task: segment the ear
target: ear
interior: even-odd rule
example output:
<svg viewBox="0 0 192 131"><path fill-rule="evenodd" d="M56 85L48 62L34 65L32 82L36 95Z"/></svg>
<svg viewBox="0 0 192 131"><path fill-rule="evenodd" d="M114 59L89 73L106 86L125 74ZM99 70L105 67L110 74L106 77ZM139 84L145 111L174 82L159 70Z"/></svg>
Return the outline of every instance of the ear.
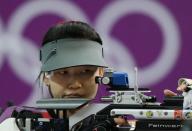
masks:
<svg viewBox="0 0 192 131"><path fill-rule="evenodd" d="M45 73L43 78L43 82L46 86L50 86L50 75L49 75L46 73Z"/></svg>
<svg viewBox="0 0 192 131"><path fill-rule="evenodd" d="M99 68L99 76L103 76L104 74L104 68L100 67Z"/></svg>

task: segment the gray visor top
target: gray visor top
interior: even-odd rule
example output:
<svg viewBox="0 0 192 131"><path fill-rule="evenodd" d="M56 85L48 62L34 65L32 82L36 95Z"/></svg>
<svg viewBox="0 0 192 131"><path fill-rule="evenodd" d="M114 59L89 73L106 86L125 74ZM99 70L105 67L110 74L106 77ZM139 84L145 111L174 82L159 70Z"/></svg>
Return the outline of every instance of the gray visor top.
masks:
<svg viewBox="0 0 192 131"><path fill-rule="evenodd" d="M61 39L59 40L53 41L46 44L41 48L40 53L40 59L42 63L41 71L50 71L58 69L76 66L85 65L91 65L95 66L106 67L106 65L103 56L103 50L102 45L94 41L82 39Z"/></svg>

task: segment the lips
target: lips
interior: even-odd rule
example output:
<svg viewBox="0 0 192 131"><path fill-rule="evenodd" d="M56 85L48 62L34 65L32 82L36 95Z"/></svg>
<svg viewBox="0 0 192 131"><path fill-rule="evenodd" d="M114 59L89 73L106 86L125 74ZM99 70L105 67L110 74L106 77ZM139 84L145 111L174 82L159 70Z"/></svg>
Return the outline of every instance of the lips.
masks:
<svg viewBox="0 0 192 131"><path fill-rule="evenodd" d="M83 97L79 94L68 94L66 95L65 95L61 98L81 98Z"/></svg>

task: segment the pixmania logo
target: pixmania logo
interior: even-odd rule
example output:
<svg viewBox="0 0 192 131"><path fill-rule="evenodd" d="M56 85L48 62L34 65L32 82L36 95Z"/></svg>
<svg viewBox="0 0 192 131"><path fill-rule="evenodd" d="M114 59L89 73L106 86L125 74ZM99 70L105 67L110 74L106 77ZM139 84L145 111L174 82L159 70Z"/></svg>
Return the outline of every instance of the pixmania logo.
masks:
<svg viewBox="0 0 192 131"><path fill-rule="evenodd" d="M178 129L184 126L181 124L173 124L175 123L171 124L164 124L152 123L148 123L148 128L156 128L160 129L158 128L163 129L171 129L169 128L174 129Z"/></svg>

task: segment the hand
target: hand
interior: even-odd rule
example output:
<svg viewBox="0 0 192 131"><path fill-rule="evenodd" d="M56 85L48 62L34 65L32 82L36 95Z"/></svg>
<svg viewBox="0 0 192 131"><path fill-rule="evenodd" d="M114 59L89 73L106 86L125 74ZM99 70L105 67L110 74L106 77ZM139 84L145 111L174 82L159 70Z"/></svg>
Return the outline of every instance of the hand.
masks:
<svg viewBox="0 0 192 131"><path fill-rule="evenodd" d="M164 91L164 95L168 97L178 96L176 95L178 94L168 89L165 89Z"/></svg>
<svg viewBox="0 0 192 131"><path fill-rule="evenodd" d="M135 126L136 125L136 121L138 121L134 119L128 120L120 116L116 118L114 118L114 121L117 125L122 126Z"/></svg>
<svg viewBox="0 0 192 131"><path fill-rule="evenodd" d="M127 119L126 121L123 117L119 116L121 117L114 118L114 122L118 125L123 126L128 125Z"/></svg>

